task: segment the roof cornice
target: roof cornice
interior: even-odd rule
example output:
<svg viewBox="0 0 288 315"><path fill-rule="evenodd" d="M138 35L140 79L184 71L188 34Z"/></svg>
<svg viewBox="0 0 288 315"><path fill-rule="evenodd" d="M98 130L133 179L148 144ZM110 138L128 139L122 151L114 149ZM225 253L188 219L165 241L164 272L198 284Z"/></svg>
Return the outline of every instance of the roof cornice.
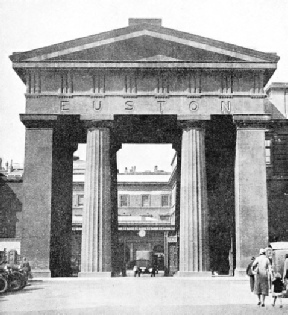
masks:
<svg viewBox="0 0 288 315"><path fill-rule="evenodd" d="M45 60L70 53L92 48L111 43L124 40L135 37L144 36L149 36L166 40L181 44L198 48L217 53L228 54L233 57L242 59L248 61L259 61L276 62L280 59L275 53L266 53L223 42L167 28L146 23L143 23L98 34L61 43L21 53L15 53L9 57L13 62L26 61L38 61Z"/></svg>

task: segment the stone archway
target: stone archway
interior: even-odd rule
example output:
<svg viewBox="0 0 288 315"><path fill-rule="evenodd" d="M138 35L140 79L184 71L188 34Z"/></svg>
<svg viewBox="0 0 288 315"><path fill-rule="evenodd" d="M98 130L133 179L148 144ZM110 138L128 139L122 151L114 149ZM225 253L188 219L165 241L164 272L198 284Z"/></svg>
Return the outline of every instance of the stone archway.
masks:
<svg viewBox="0 0 288 315"><path fill-rule="evenodd" d="M115 160L117 149L124 141L165 143L173 143L180 158L181 169L180 190L178 194L179 214L176 220L179 228L180 246L179 275L205 274L209 269L207 185L205 171L207 154L205 135L214 115L231 116L236 127L235 166L235 204L231 211L235 211L236 261L236 275L244 274L247 262L257 249L267 245L268 230L265 157L265 128L271 117L265 113L263 88L275 70L279 57L274 54L260 52L162 27L161 20L151 20L135 19L125 28L27 52L15 53L11 56L13 67L26 86L26 113L21 115L21 120L26 126L23 220L21 251L31 263L35 276L66 275L70 261L68 240L71 232L72 178L72 155L78 144L87 142L87 176L85 186L85 202L82 249L82 273L89 276L94 275L110 276L113 268L113 250L117 233L117 198L115 194L116 165ZM146 132L137 129L144 124Z"/></svg>

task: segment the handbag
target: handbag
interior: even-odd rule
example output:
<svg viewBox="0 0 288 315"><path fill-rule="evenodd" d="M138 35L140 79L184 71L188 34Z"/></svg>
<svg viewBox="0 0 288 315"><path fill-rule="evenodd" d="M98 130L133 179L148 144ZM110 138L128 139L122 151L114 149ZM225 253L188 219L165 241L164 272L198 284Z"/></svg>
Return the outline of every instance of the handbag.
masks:
<svg viewBox="0 0 288 315"><path fill-rule="evenodd" d="M252 270L252 272L254 275L259 274L259 267L257 262L254 266L253 264L251 268Z"/></svg>
<svg viewBox="0 0 288 315"><path fill-rule="evenodd" d="M284 280L284 284L282 293L283 293L282 297L284 298L288 298L288 289L287 291L288 287L288 283L286 277Z"/></svg>

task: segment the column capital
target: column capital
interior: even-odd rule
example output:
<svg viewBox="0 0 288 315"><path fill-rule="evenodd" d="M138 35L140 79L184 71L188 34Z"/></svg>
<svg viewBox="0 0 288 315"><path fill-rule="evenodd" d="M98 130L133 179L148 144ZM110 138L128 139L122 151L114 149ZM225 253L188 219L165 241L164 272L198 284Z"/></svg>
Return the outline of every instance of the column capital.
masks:
<svg viewBox="0 0 288 315"><path fill-rule="evenodd" d="M234 115L233 116L233 120L234 124L236 124L237 129L269 129L269 126L271 122L271 115L269 114L258 114L248 115L236 114Z"/></svg>
<svg viewBox="0 0 288 315"><path fill-rule="evenodd" d="M96 129L112 129L114 125L115 124L111 121L105 120L86 120L82 122L84 126L87 130Z"/></svg>
<svg viewBox="0 0 288 315"><path fill-rule="evenodd" d="M178 122L179 126L184 130L196 129L205 131L207 125L209 121L200 120L196 120L194 121L184 121Z"/></svg>

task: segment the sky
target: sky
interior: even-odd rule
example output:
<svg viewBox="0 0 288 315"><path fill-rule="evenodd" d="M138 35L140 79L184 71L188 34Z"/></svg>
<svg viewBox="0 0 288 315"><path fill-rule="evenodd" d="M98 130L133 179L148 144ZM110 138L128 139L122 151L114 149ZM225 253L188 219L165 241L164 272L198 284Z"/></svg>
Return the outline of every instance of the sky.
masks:
<svg viewBox="0 0 288 315"><path fill-rule="evenodd" d="M4 162L9 161L23 163L24 159L25 137L25 129L19 119L19 114L25 112L25 86L13 70L9 57L13 52L26 51L127 26L129 18L162 18L162 26L265 52L275 52L281 57L277 70L269 82L288 82L288 0L176 0L147 0L143 1L135 0L120 1L110 0L0 0L0 156ZM174 153L170 146L152 146L148 148L129 145L122 148L118 155L118 160L122 168L135 165L139 170L153 169L155 164L161 169L168 170ZM82 145L78 156L85 159L85 149Z"/></svg>

